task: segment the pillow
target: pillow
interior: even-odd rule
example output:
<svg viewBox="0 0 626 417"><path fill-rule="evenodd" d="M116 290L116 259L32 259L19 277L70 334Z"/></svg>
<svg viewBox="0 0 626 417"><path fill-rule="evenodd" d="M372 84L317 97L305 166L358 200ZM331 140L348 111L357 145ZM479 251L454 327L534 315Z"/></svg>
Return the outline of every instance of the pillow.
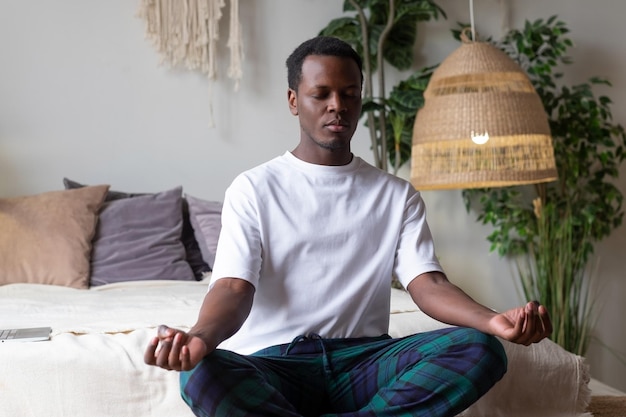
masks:
<svg viewBox="0 0 626 417"><path fill-rule="evenodd" d="M0 199L0 285L12 283L34 283L66 286L83 289L89 287L90 255L92 251L92 241L98 219L98 214L109 186L100 185L74 190L53 191L31 196Z"/></svg>
<svg viewBox="0 0 626 417"><path fill-rule="evenodd" d="M203 275L211 270L209 266L204 261L189 218L188 205L185 199L183 199L182 211L183 221L181 240L185 248L186 260L189 264L197 280L202 279ZM132 193L113 190L109 190L104 201L112 201L127 198L149 195L149 193ZM63 177L63 183L66 189L71 189L83 187L86 185Z"/></svg>
<svg viewBox="0 0 626 417"><path fill-rule="evenodd" d="M147 195L149 193L132 193L110 190L106 193L105 200L106 202L120 199L125 198L129 198L139 196ZM67 178L63 178L63 182L65 189L74 189L81 188L87 186L87 185L76 182Z"/></svg>
<svg viewBox="0 0 626 417"><path fill-rule="evenodd" d="M221 216L222 202L209 201L186 195L185 197L189 205L189 214L195 237L198 242L204 261L212 268L215 260L215 256L219 235L221 228Z"/></svg>
<svg viewBox="0 0 626 417"><path fill-rule="evenodd" d="M102 206L94 240L91 262L91 285L95 286L124 281L157 280L195 280L194 274L185 259L185 250L181 241L182 223L182 186L172 190L130 198L124 198L106 202Z"/></svg>
<svg viewBox="0 0 626 417"><path fill-rule="evenodd" d="M205 262L199 243L196 238L193 226L192 227L189 210L189 203L187 199L183 197L182 202L182 213L183 219L182 236L182 240L186 253L186 259L189 264L190 265L197 280L201 280L207 272L211 272L211 268L207 262Z"/></svg>

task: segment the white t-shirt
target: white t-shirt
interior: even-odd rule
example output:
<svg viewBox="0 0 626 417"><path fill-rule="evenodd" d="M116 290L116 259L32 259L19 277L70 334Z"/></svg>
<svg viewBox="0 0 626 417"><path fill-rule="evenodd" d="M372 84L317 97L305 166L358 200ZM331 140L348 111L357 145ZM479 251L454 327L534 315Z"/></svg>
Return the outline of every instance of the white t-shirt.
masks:
<svg viewBox="0 0 626 417"><path fill-rule="evenodd" d="M316 333L325 338L378 336L387 332L389 323L390 283L393 273L405 287L417 276L426 272L443 270L437 260L430 232L425 217L425 207L420 195L407 181L377 169L356 156L347 166L326 166L307 163L287 152L281 156L239 175L226 191L222 213L222 225L211 282L226 277L235 277L250 281L256 289L251 313L241 329L219 347L248 354L269 346L291 342L296 336Z"/></svg>

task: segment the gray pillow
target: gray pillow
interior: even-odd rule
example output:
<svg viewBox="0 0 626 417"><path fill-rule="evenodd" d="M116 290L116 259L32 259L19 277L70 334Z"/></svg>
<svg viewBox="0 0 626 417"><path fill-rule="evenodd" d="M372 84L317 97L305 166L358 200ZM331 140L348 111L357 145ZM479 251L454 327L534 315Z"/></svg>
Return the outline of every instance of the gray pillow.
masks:
<svg viewBox="0 0 626 417"><path fill-rule="evenodd" d="M107 193L105 198L105 202L116 200L124 198L129 198L146 195L149 193L132 193L113 190L109 189ZM72 180L67 178L63 178L64 189L76 189L81 188L87 186L87 185Z"/></svg>
<svg viewBox="0 0 626 417"><path fill-rule="evenodd" d="M187 194L185 197L189 207L189 216L194 232L195 237L199 245L204 260L212 269L215 259L215 255L219 236L221 229L221 218L222 202L208 201L191 196Z"/></svg>
<svg viewBox="0 0 626 417"><path fill-rule="evenodd" d="M182 186L170 190L154 194L114 200L104 203L101 209L99 220L94 239L91 260L91 285L95 286L124 281L151 280L195 280L194 274L185 259L185 249L181 241L182 223Z"/></svg>
<svg viewBox="0 0 626 417"><path fill-rule="evenodd" d="M182 205L182 210L183 222L181 240L185 248L186 254L186 260L189 264L197 280L201 280L206 272L212 270L204 260L194 233L189 217L189 212L187 202L183 198ZM109 190L106 195L105 202L122 199L148 195L151 193L137 193L114 190ZM66 189L73 189L85 187L85 184L80 183L67 178L63 178L63 184Z"/></svg>

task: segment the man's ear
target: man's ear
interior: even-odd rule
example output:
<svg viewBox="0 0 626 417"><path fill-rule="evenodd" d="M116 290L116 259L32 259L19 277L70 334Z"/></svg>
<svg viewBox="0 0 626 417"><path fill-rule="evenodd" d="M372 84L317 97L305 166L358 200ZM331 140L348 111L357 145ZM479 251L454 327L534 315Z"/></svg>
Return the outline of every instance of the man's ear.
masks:
<svg viewBox="0 0 626 417"><path fill-rule="evenodd" d="M290 88L288 90L288 102L290 110L293 115L298 115L297 102L297 95L296 91Z"/></svg>

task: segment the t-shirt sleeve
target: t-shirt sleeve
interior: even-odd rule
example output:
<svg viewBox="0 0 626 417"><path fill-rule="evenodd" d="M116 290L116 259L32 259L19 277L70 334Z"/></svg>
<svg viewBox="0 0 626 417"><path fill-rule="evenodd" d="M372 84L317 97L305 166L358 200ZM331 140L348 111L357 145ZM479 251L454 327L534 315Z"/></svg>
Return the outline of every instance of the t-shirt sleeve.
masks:
<svg viewBox="0 0 626 417"><path fill-rule="evenodd" d="M416 276L428 272L437 271L444 272L436 256L434 243L432 237L426 218L426 208L419 192L416 192L407 198L398 244L394 265L394 273L405 288Z"/></svg>
<svg viewBox="0 0 626 417"><path fill-rule="evenodd" d="M261 238L257 205L253 187L244 176L239 176L233 182L225 194L221 217L222 225L216 252L215 264L212 271L211 286L219 279L229 277L238 278L248 281L256 287L258 283L262 260L261 251Z"/></svg>

